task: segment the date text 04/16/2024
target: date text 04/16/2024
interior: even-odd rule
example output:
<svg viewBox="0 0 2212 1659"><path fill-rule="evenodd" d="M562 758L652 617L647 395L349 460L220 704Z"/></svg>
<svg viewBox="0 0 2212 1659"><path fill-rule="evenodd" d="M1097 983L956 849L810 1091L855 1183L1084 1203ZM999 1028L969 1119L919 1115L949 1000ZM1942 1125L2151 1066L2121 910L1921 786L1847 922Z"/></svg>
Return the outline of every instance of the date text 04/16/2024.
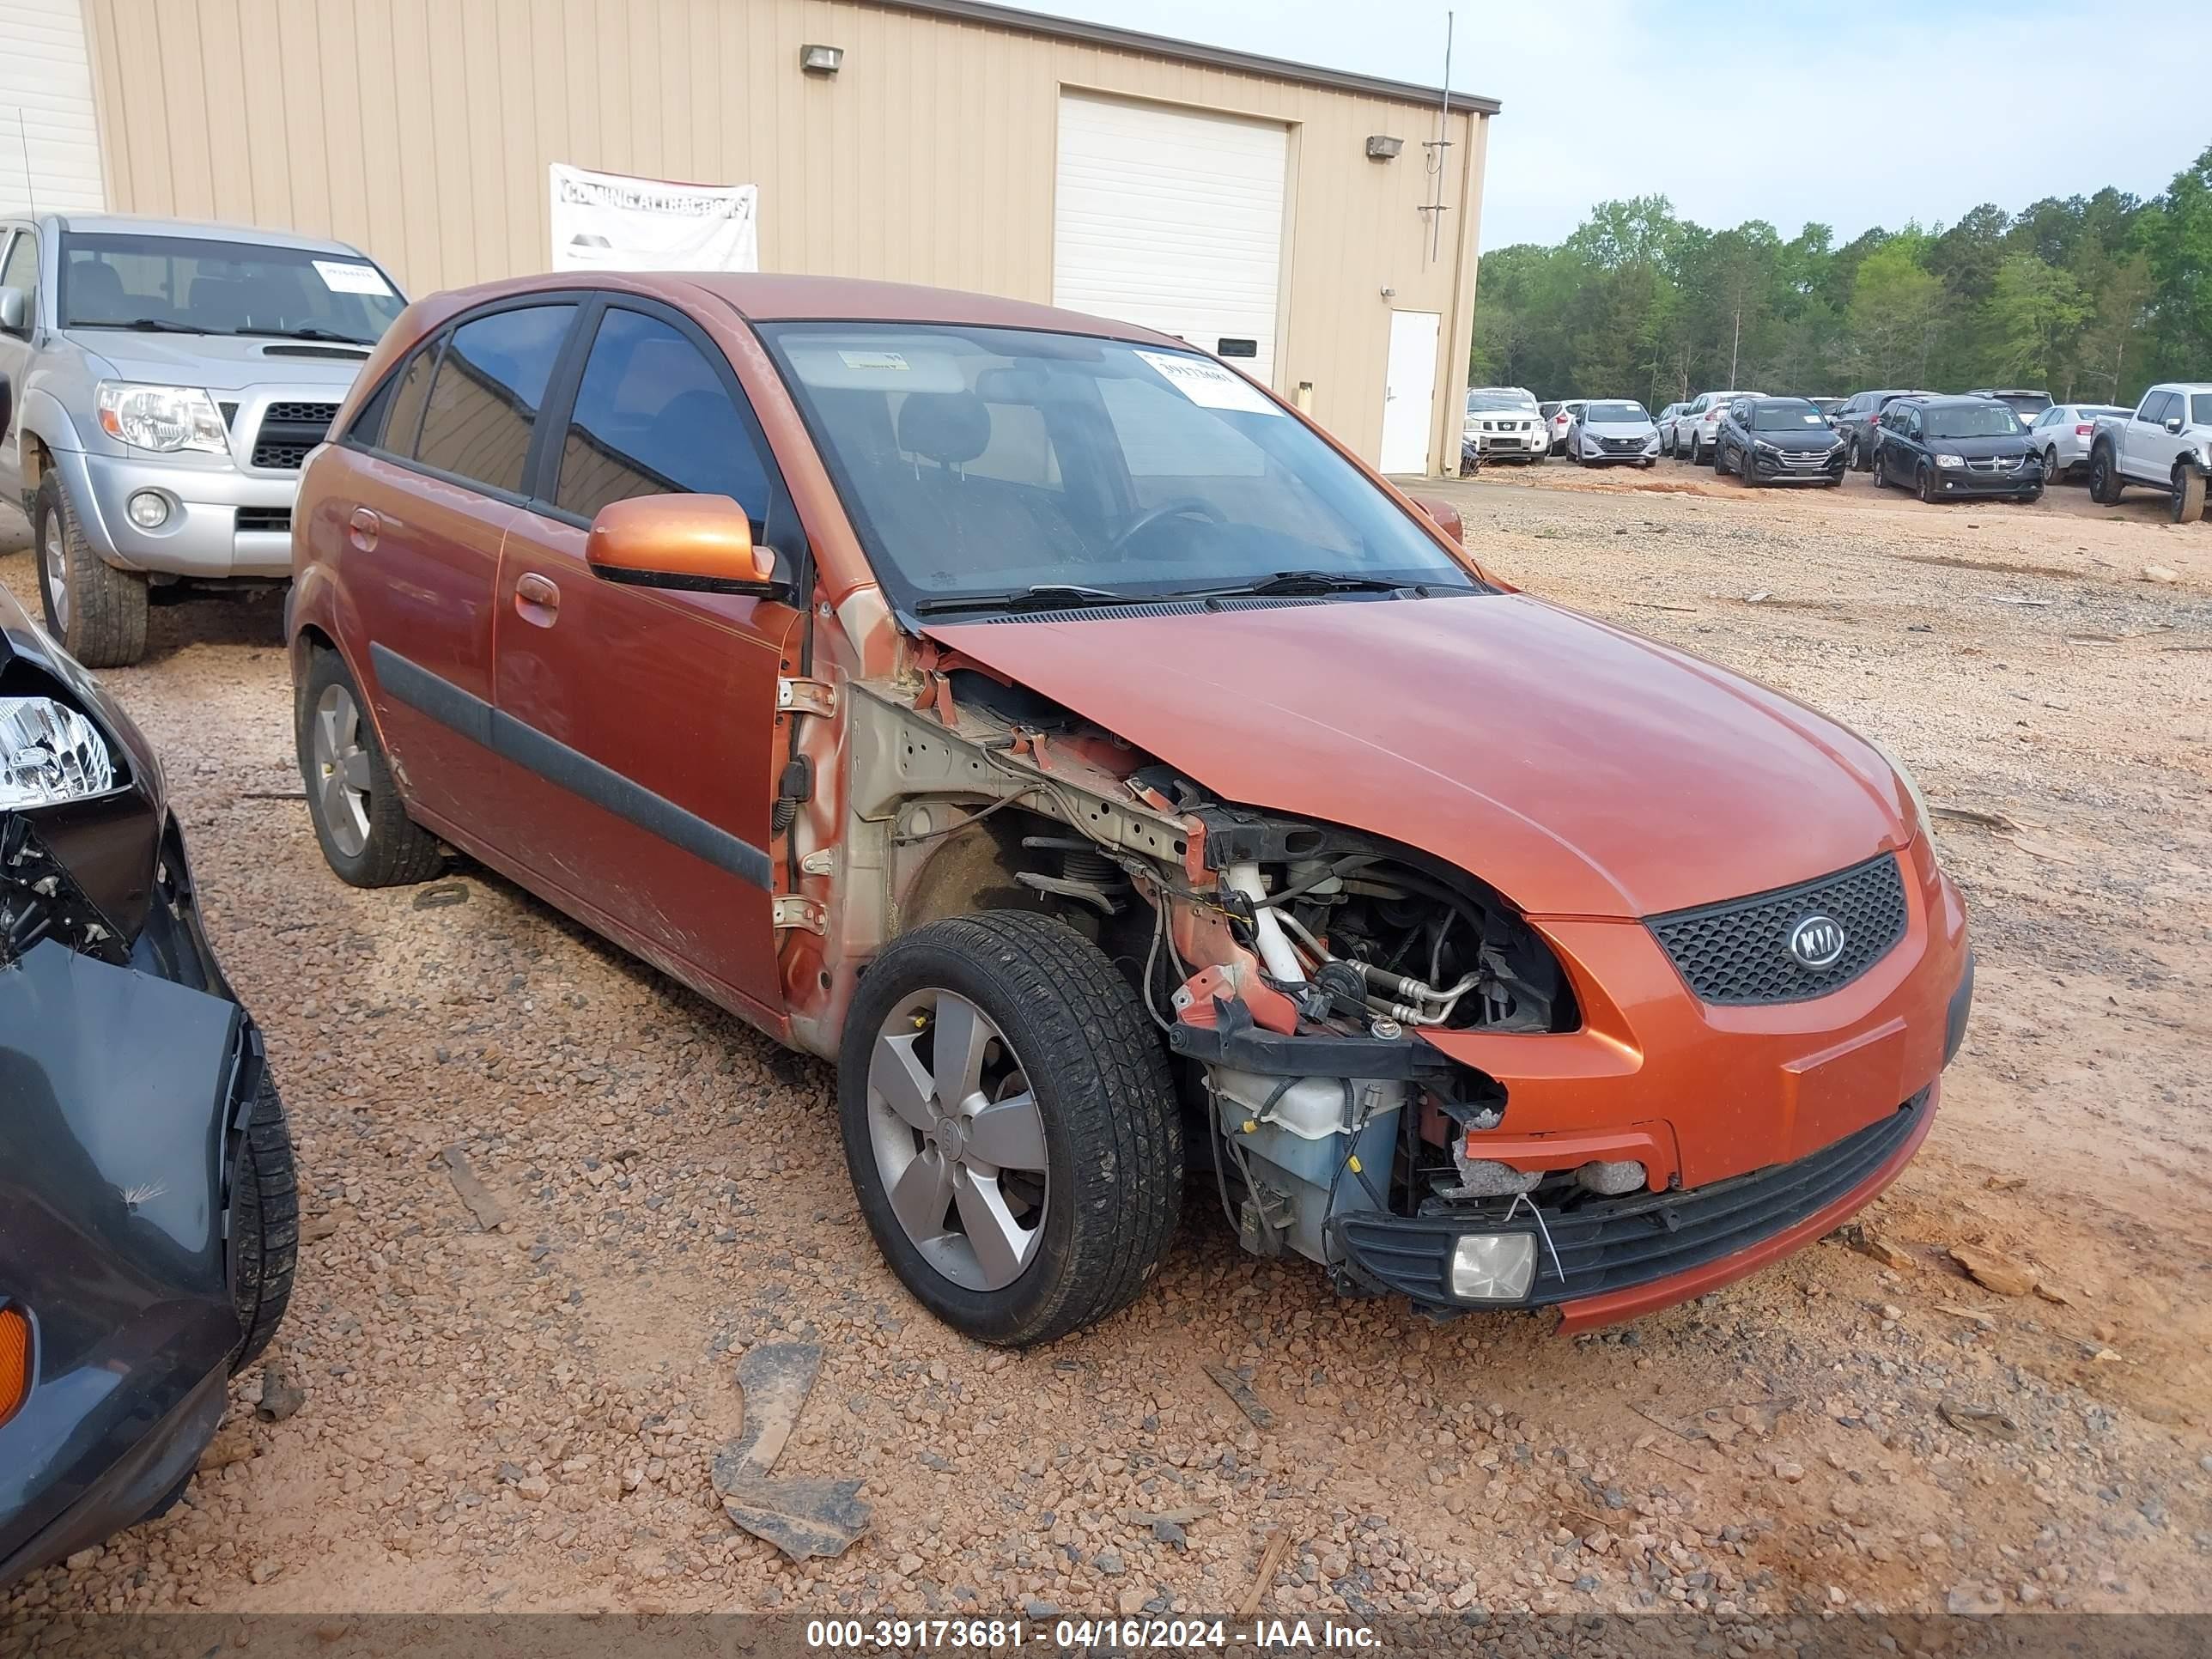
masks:
<svg viewBox="0 0 2212 1659"><path fill-rule="evenodd" d="M807 1647L832 1653L949 1651L985 1654L1016 1650L1086 1652L1103 1647L1148 1650L1376 1651L1382 1646L1379 1634L1363 1626L1328 1620L1102 1619L1061 1618L1048 1622L1010 1619L884 1620L814 1620L805 1626Z"/></svg>

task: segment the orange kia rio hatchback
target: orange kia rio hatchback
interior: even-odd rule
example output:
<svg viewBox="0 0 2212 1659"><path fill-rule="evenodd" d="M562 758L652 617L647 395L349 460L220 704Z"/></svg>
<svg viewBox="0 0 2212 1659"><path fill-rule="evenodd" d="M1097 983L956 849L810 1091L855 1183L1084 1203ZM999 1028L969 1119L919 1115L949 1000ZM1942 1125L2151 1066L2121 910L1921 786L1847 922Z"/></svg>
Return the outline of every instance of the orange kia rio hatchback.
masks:
<svg viewBox="0 0 2212 1659"><path fill-rule="evenodd" d="M1349 1294L1401 1294L1427 1310L1557 1306L1568 1329L1625 1319L1722 1285L1833 1228L1892 1181L1926 1135L1972 998L1966 921L1910 777L1875 745L1765 687L1510 587L1463 550L1452 509L1410 501L1270 391L1172 337L1042 307L921 289L779 276L532 277L418 301L388 332L302 477L289 622L301 761L317 836L334 872L363 887L424 879L457 848L783 1042L836 1061L842 1144L861 1208L888 1264L933 1314L988 1343L1048 1342L1130 1302L1170 1248L1188 1186L1256 1255L1306 1257Z"/></svg>

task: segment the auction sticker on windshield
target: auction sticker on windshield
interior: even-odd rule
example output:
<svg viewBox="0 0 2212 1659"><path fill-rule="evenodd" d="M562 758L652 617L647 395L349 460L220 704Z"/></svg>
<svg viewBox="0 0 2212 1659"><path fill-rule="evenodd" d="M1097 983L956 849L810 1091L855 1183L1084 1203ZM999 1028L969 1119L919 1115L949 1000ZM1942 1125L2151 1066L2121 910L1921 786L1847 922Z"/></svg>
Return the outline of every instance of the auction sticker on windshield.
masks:
<svg viewBox="0 0 2212 1659"><path fill-rule="evenodd" d="M333 292L389 297L392 291L386 279L374 266L360 263L316 259L310 262L326 287Z"/></svg>
<svg viewBox="0 0 2212 1659"><path fill-rule="evenodd" d="M1215 362L1176 354L1139 349L1134 353L1191 401L1202 406L1236 411L1280 415L1281 410L1241 375Z"/></svg>

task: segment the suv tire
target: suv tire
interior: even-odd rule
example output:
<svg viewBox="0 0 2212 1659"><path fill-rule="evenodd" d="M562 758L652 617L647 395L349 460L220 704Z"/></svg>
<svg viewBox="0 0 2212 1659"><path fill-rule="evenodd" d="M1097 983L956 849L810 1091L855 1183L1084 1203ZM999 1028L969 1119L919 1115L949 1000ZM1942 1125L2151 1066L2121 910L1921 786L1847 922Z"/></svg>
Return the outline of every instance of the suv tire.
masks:
<svg viewBox="0 0 2212 1659"><path fill-rule="evenodd" d="M314 832L326 861L341 879L354 886L369 888L417 884L439 874L444 863L438 841L408 817L374 728L350 675L336 651L318 647L312 657L307 679L297 696L295 719L296 752Z"/></svg>
<svg viewBox="0 0 2212 1659"><path fill-rule="evenodd" d="M2092 500L2098 505L2111 506L2120 503L2125 483L2118 473L2108 446L2100 445L2093 453L2089 477L2089 491Z"/></svg>
<svg viewBox="0 0 2212 1659"><path fill-rule="evenodd" d="M1935 505L1939 499L1936 487L1934 468L1923 463L1917 468L1916 477L1918 498L1925 504Z"/></svg>
<svg viewBox="0 0 2212 1659"><path fill-rule="evenodd" d="M126 666L140 661L146 648L149 601L146 577L108 564L90 545L58 472L47 470L33 500L40 586L47 632L81 663L93 668Z"/></svg>
<svg viewBox="0 0 2212 1659"><path fill-rule="evenodd" d="M910 1292L938 1318L978 1341L1018 1349L1048 1342L1101 1321L1133 1300L1166 1254L1179 1221L1184 1173L1182 1121L1161 1040L1130 984L1100 949L1061 920L1030 912L995 911L933 922L894 940L868 968L846 1018L839 1056L839 1116L848 1168L861 1211L884 1259ZM988 1106L1027 1099L1025 1154L1042 1168L983 1158L973 1127ZM969 1033L961 1063L939 1067L936 1042L947 1030ZM970 1215L991 1228L991 1249L969 1243Z"/></svg>

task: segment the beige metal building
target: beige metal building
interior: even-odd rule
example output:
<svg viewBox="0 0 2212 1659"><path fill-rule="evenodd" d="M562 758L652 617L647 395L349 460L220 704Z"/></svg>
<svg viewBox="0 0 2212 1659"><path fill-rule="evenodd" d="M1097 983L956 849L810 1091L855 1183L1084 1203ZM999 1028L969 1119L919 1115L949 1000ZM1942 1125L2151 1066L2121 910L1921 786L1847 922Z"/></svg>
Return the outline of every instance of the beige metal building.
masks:
<svg viewBox="0 0 2212 1659"><path fill-rule="evenodd" d="M45 88L80 74L91 90L93 132L54 133L43 153L84 167L90 139L106 207L286 228L356 241L415 292L550 267L550 164L665 179L757 185L760 268L917 281L1059 303L1154 325L1237 359L1389 471L1435 471L1455 458L1470 339L1489 100L1360 76L962 0L2 0L50 50L32 78ZM41 138L24 143L24 185L40 182ZM0 155L8 151L9 84L0 69Z"/></svg>

